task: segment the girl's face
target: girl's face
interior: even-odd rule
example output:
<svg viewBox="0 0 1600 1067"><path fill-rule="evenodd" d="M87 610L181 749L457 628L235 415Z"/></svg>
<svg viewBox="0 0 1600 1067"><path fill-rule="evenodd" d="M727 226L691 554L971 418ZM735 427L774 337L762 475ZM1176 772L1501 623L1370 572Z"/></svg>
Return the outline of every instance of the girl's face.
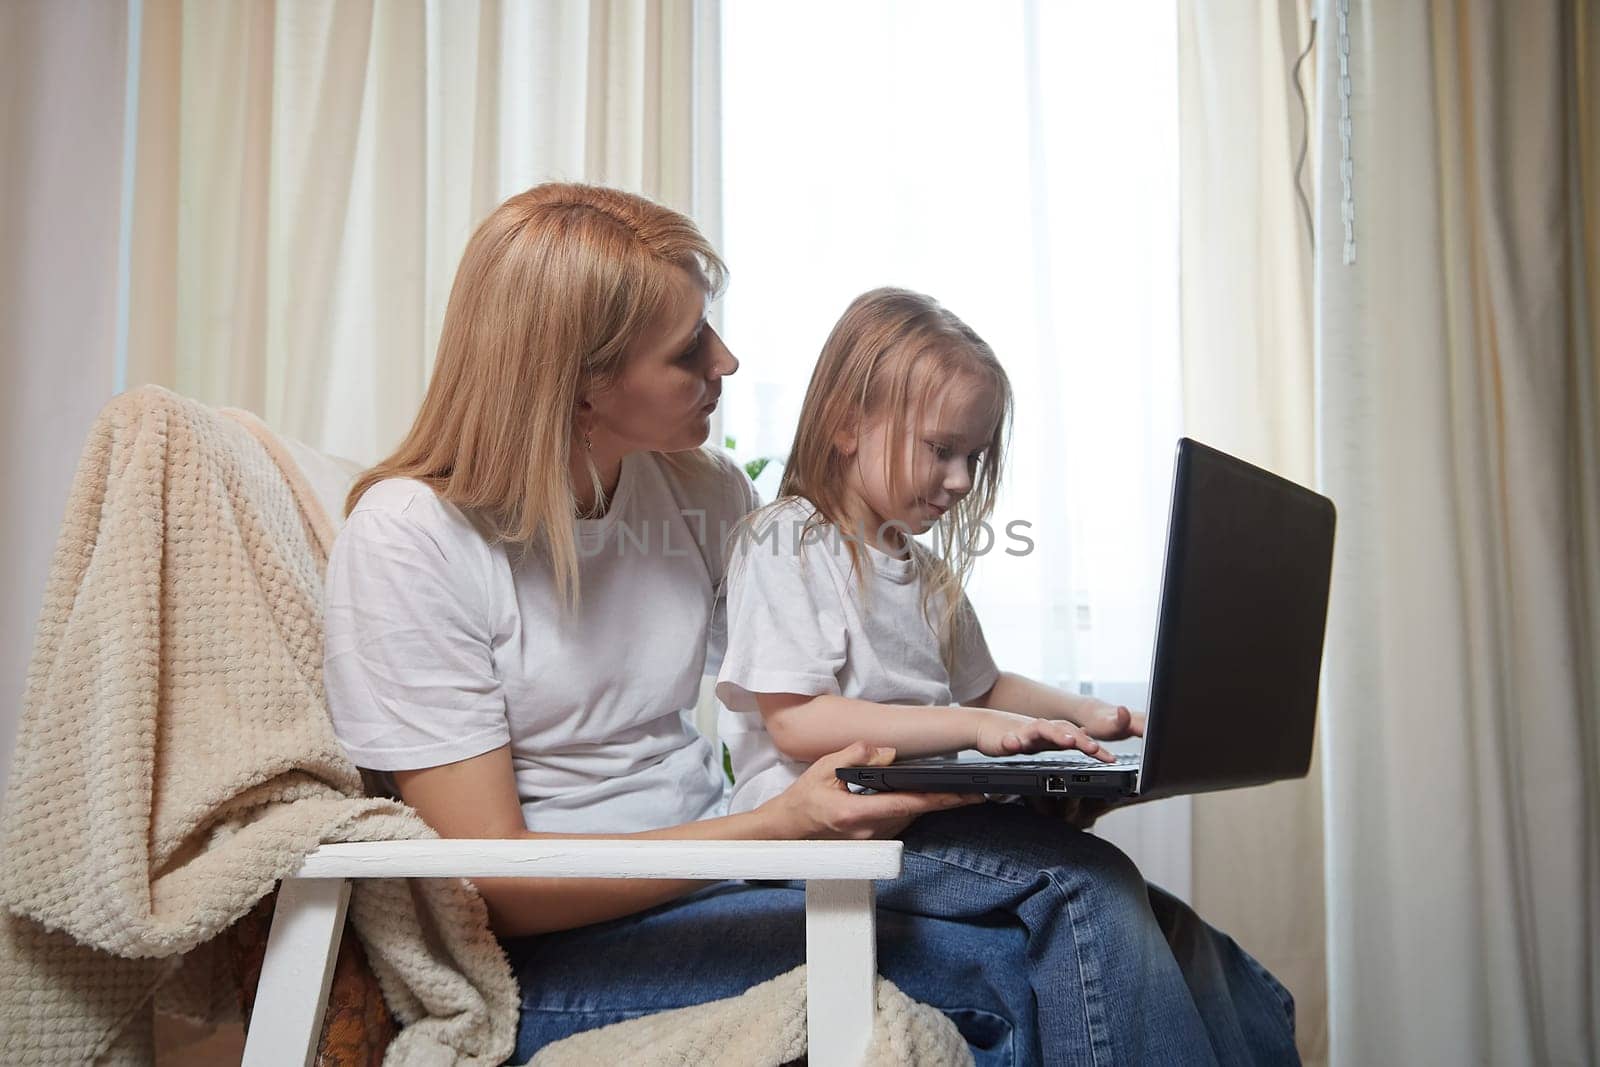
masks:
<svg viewBox="0 0 1600 1067"><path fill-rule="evenodd" d="M898 486L891 484L889 465L890 419L871 420L854 438L840 441L839 449L854 460L846 466L846 486L860 513L852 515L882 547L896 552L904 546L900 534L891 527L878 537L878 531L890 522L901 523L914 534L924 533L971 491L980 460L993 435L1000 405L996 384L974 373L958 373L936 387L927 405L920 425L908 425L902 447Z"/></svg>
<svg viewBox="0 0 1600 1067"><path fill-rule="evenodd" d="M702 280L682 270L673 299L655 321L629 349L621 376L605 389L589 395L580 425L591 430L595 451L616 454L645 450L669 452L693 449L704 443L709 433L710 418L720 398L722 377L736 371L740 365L706 321L706 293Z"/></svg>

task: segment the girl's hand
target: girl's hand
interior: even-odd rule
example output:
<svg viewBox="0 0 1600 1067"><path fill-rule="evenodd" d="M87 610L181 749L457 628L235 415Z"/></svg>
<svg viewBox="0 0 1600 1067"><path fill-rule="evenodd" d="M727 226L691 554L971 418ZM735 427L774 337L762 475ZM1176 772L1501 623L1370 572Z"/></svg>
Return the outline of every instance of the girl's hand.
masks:
<svg viewBox="0 0 1600 1067"><path fill-rule="evenodd" d="M1111 741L1144 736L1146 717L1143 713L1133 713L1125 706L1115 705L1093 698L1085 698L1078 711L1078 718L1084 733L1099 740Z"/></svg>
<svg viewBox="0 0 1600 1067"><path fill-rule="evenodd" d="M834 771L843 766L878 766L893 763L895 751L859 742L815 761L792 785L757 809L773 821L778 839L870 839L893 838L921 814L984 802L982 794L926 793L884 793L861 795L851 793L844 782L838 779Z"/></svg>
<svg viewBox="0 0 1600 1067"><path fill-rule="evenodd" d="M975 747L986 755L998 757L1051 750L1076 749L1105 762L1115 762L1115 757L1101 746L1092 736L1076 725L1065 720L1034 718L1004 711L990 710L978 730Z"/></svg>

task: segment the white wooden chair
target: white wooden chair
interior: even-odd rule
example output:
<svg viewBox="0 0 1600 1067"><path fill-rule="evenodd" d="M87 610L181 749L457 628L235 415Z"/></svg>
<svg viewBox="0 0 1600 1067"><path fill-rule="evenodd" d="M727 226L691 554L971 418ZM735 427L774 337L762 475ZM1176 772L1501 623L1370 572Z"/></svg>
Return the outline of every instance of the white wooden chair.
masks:
<svg viewBox="0 0 1600 1067"><path fill-rule="evenodd" d="M871 1034L875 1004L876 945L873 880L900 876L902 845L897 841L608 841L441 840L343 843L323 846L310 853L297 873L281 882L246 1041L244 1063L249 1067L310 1064L316 1053L333 970L344 928L351 879L381 877L577 877L805 880L809 1059L817 1064L853 1064L861 1061ZM336 528L340 524L344 495L360 467L281 437L277 438ZM715 719L702 708L698 719L714 740Z"/></svg>
<svg viewBox="0 0 1600 1067"><path fill-rule="evenodd" d="M902 844L898 841L627 841L610 839L584 841L437 840L345 843L323 846L309 854L298 872L281 883L245 1048L245 1067L310 1064L315 1056L336 955L344 928L351 879L379 877L581 877L805 880L809 1060L817 1064L861 1063L873 1027L876 964L874 880L900 876Z"/></svg>

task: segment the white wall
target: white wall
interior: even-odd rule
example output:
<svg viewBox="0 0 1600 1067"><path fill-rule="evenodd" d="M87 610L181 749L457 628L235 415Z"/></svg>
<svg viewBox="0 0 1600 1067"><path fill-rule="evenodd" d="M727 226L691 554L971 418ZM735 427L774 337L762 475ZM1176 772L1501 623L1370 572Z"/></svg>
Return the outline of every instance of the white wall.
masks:
<svg viewBox="0 0 1600 1067"><path fill-rule="evenodd" d="M117 265L128 16L125 4L17 0L0 5L0 144L24 147L0 155L0 758L0 788L7 779L36 617L71 477L87 427L113 390L117 328Z"/></svg>

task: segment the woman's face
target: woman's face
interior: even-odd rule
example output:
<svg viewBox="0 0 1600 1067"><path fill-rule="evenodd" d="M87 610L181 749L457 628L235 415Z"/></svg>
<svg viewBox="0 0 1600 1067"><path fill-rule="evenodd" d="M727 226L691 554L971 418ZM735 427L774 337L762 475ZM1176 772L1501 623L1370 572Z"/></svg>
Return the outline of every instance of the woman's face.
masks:
<svg viewBox="0 0 1600 1067"><path fill-rule="evenodd" d="M603 444L618 453L646 450L669 452L698 448L708 438L711 415L720 399L722 377L735 372L740 365L706 321L706 292L702 279L685 271L678 271L674 295L659 317L628 350L621 376L607 388L588 397L588 419L579 423L591 432L598 450Z"/></svg>

